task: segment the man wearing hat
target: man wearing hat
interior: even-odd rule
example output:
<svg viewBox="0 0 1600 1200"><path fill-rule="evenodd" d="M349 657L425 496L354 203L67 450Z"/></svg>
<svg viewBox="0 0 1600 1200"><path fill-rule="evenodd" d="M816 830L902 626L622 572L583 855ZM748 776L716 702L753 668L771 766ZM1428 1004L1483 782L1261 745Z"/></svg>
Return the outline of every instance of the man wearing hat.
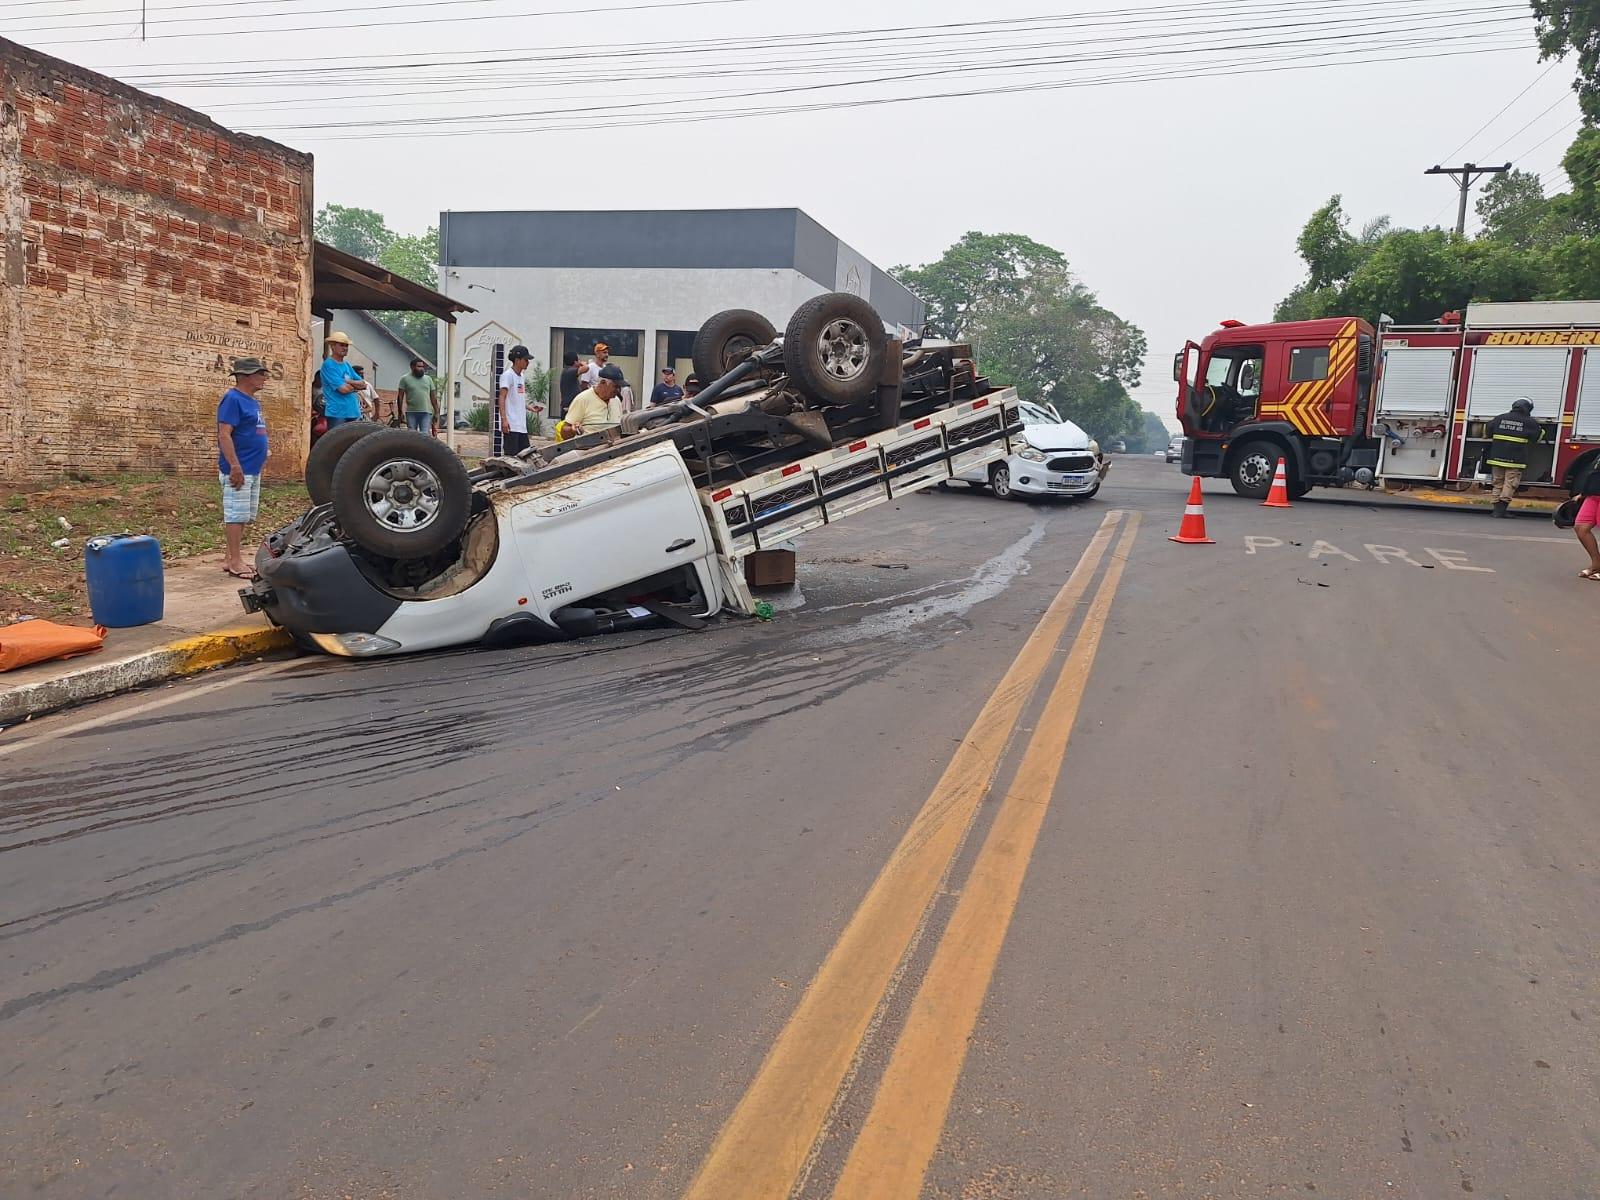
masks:
<svg viewBox="0 0 1600 1200"><path fill-rule="evenodd" d="M352 342L346 333L335 331L327 339L328 356L324 358L320 371L324 401L324 411L329 429L346 422L360 419L362 415L362 399L366 383L347 360Z"/></svg>
<svg viewBox="0 0 1600 1200"><path fill-rule="evenodd" d="M579 379L591 389L600 376L601 370L608 364L609 356L609 346L603 342L597 342L594 347L594 356Z"/></svg>
<svg viewBox="0 0 1600 1200"><path fill-rule="evenodd" d="M595 385L577 396L557 428L558 439L563 440L585 434L617 429L622 419L622 409L619 397L626 380L620 368L609 364L600 368Z"/></svg>
<svg viewBox="0 0 1600 1200"><path fill-rule="evenodd" d="M525 378L525 373L531 361L531 353L525 346L516 345L508 353L509 364L502 372L499 382L498 402L501 418L502 442L502 454L509 457L518 455L529 447L528 422L528 397ZM535 402L534 409L536 423L543 407Z"/></svg>
<svg viewBox="0 0 1600 1200"><path fill-rule="evenodd" d="M259 509L261 475L269 450L264 418L257 398L267 379L268 367L257 357L242 357L231 361L235 384L223 396L217 408L218 461L226 546L225 571L236 578L253 579L255 572L242 556L244 526L255 520Z"/></svg>
<svg viewBox="0 0 1600 1200"><path fill-rule="evenodd" d="M661 380L652 391L650 399L651 406L676 403L684 397L683 389L677 385L675 371L671 365L661 367Z"/></svg>

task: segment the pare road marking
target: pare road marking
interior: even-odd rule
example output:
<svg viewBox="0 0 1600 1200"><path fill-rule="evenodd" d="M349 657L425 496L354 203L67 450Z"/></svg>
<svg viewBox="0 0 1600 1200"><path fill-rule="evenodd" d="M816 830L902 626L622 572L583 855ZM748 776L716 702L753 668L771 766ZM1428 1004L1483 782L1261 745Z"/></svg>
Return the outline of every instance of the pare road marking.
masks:
<svg viewBox="0 0 1600 1200"><path fill-rule="evenodd" d="M1466 553L1455 549L1422 547L1421 554L1431 558L1432 562L1421 561L1402 547L1379 544L1364 544L1360 547L1378 564L1386 565L1393 563L1430 568L1437 566L1450 570L1478 573L1497 573L1493 568L1474 564ZM1320 538L1313 542L1307 551L1307 558L1314 560L1340 558L1361 564L1367 560ZM1244 543L1246 555L1255 555L1264 550L1286 548L1286 542L1280 538L1267 536L1244 536Z"/></svg>

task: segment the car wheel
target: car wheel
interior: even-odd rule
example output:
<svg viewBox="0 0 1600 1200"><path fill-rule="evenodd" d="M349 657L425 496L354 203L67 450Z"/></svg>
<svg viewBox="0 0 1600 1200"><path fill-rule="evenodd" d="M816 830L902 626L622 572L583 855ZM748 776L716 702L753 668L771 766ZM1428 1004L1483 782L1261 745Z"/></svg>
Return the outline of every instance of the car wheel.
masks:
<svg viewBox="0 0 1600 1200"><path fill-rule="evenodd" d="M1094 498L1098 493L1102 485L1098 482L1090 491L1082 494L1077 498L1081 500L1086 500Z"/></svg>
<svg viewBox="0 0 1600 1200"><path fill-rule="evenodd" d="M466 468L454 451L439 440L408 430L382 430L348 448L334 473L332 502L342 531L362 548L385 557L402 560L426 557L446 547L461 534L471 513L471 485Z"/></svg>
<svg viewBox="0 0 1600 1200"><path fill-rule="evenodd" d="M1271 442L1263 441L1247 442L1234 453L1229 470L1230 481L1236 493L1241 496L1257 499L1265 498L1270 490L1278 460L1282 455L1280 448Z"/></svg>
<svg viewBox="0 0 1600 1200"><path fill-rule="evenodd" d="M1012 488L1008 464L1004 462L995 463L990 469L989 478L989 488L998 499L1011 499L1015 494Z"/></svg>
<svg viewBox="0 0 1600 1200"><path fill-rule="evenodd" d="M761 314L748 310L735 310L720 311L705 322L695 336L691 352L694 369L704 387L725 375L757 349L769 345L777 337L775 327Z"/></svg>
<svg viewBox="0 0 1600 1200"><path fill-rule="evenodd" d="M332 500L334 472L341 458L358 440L382 430L384 426L372 421L361 420L336 426L323 434L309 452L305 472L305 486L313 505L327 504Z"/></svg>
<svg viewBox="0 0 1600 1200"><path fill-rule="evenodd" d="M881 318L866 300L847 293L830 293L810 299L796 311L787 326L784 339L784 366L789 379L805 394L821 404L856 405L875 398L877 386L884 369L888 343Z"/></svg>

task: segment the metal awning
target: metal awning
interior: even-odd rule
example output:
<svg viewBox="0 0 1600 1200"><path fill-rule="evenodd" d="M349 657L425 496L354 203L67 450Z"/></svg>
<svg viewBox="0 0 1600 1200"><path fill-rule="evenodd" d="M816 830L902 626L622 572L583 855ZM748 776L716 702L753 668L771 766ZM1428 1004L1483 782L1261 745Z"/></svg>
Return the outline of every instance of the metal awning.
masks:
<svg viewBox="0 0 1600 1200"><path fill-rule="evenodd" d="M322 317L337 309L414 311L428 313L440 320L454 324L457 314L475 312L475 309L367 261L319 241L314 242L312 311Z"/></svg>

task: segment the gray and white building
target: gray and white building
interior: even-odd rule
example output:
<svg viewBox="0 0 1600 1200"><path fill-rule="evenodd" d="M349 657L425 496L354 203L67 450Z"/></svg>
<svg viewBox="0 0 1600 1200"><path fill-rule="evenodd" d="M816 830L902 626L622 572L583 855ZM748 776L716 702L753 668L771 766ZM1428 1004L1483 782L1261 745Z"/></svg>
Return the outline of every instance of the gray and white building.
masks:
<svg viewBox="0 0 1600 1200"><path fill-rule="evenodd" d="M665 366L674 365L681 382L690 371L692 338L705 319L723 309L744 308L763 313L780 331L801 302L826 291L846 291L868 299L888 324L919 329L925 306L910 290L797 208L665 211L445 212L440 217L441 287L478 309L461 323L451 373L459 411L487 401L492 394L491 363L494 344L524 343L552 374L552 394L563 353L571 350L586 361L596 341L603 341L643 400Z"/></svg>

